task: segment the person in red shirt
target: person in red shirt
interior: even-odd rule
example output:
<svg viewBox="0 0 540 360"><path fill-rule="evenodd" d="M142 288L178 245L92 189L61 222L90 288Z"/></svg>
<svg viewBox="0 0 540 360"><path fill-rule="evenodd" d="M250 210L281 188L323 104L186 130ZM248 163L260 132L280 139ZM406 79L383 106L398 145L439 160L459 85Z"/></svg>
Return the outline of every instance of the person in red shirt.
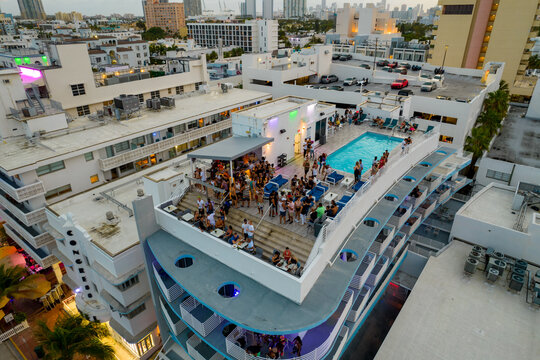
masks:
<svg viewBox="0 0 540 360"><path fill-rule="evenodd" d="M283 258L284 258L286 262L288 262L292 255L291 252L287 246L285 250L283 253Z"/></svg>

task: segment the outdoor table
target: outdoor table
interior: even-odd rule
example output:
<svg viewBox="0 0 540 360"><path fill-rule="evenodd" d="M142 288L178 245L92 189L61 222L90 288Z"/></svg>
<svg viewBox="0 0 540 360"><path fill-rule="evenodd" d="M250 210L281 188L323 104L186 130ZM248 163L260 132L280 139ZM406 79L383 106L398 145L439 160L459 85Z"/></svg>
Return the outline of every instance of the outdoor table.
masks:
<svg viewBox="0 0 540 360"><path fill-rule="evenodd" d="M225 232L223 230L219 229L213 229L215 230L211 231L211 235L215 236L219 238L225 234Z"/></svg>
<svg viewBox="0 0 540 360"><path fill-rule="evenodd" d="M331 202L333 200L337 199L338 195L338 194L331 192L330 192L326 194L323 199L326 202Z"/></svg>
<svg viewBox="0 0 540 360"><path fill-rule="evenodd" d="M181 216L181 217L184 221L188 222L192 220L193 220L194 216L194 215L190 213L187 213Z"/></svg>
<svg viewBox="0 0 540 360"><path fill-rule="evenodd" d="M171 205L170 205L166 207L165 206L164 210L170 213L178 209L176 208L178 207Z"/></svg>

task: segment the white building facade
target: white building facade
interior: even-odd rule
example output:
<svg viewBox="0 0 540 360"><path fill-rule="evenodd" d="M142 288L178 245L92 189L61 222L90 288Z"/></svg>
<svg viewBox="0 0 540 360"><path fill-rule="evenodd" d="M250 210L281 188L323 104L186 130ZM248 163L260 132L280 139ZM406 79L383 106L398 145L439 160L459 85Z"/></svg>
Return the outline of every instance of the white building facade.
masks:
<svg viewBox="0 0 540 360"><path fill-rule="evenodd" d="M286 19L298 19L302 18L306 15L307 9L306 4L306 0L283 0L283 17Z"/></svg>

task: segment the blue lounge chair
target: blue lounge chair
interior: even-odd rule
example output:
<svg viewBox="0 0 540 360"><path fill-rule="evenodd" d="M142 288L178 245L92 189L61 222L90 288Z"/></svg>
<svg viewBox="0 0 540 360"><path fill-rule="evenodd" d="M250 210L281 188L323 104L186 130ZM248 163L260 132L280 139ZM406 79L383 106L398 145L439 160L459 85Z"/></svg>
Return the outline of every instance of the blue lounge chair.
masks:
<svg viewBox="0 0 540 360"><path fill-rule="evenodd" d="M344 177L345 176L340 174L335 171L334 171L329 175L328 175L326 179L327 181L328 182L334 185L338 183L342 180L343 180Z"/></svg>
<svg viewBox="0 0 540 360"><path fill-rule="evenodd" d="M385 128L390 125L390 124L392 120L391 118L386 118L384 123L383 123L381 127L384 128Z"/></svg>
<svg viewBox="0 0 540 360"><path fill-rule="evenodd" d="M390 130L394 129L397 125L398 121L397 119L393 119L391 123L387 126L385 127L389 130Z"/></svg>
<svg viewBox="0 0 540 360"><path fill-rule="evenodd" d="M366 182L360 181L359 181L353 185L352 188L355 192L359 190L363 185Z"/></svg>
<svg viewBox="0 0 540 360"><path fill-rule="evenodd" d="M431 125L427 127L424 133L427 134L429 134L434 128L434 126L431 126Z"/></svg>
<svg viewBox="0 0 540 360"><path fill-rule="evenodd" d="M313 196L316 202L317 201L325 194L328 189L328 187L320 184L313 189L309 191L307 195Z"/></svg>
<svg viewBox="0 0 540 360"><path fill-rule="evenodd" d="M278 191L279 189L279 188L278 184L274 183L275 182L269 181L265 186L263 190L264 192L264 197L266 198L274 191Z"/></svg>
<svg viewBox="0 0 540 360"><path fill-rule="evenodd" d="M277 176L270 180L270 182L276 183L278 186L280 188L288 182L289 181L285 178L281 175L281 174Z"/></svg>
<svg viewBox="0 0 540 360"><path fill-rule="evenodd" d="M376 122L375 121L376 118L372 118L372 123L371 121L370 126L378 126L378 123Z"/></svg>
<svg viewBox="0 0 540 360"><path fill-rule="evenodd" d="M352 195L348 195L346 194L342 196L340 200L338 200L338 203L341 203L346 204L352 197Z"/></svg>

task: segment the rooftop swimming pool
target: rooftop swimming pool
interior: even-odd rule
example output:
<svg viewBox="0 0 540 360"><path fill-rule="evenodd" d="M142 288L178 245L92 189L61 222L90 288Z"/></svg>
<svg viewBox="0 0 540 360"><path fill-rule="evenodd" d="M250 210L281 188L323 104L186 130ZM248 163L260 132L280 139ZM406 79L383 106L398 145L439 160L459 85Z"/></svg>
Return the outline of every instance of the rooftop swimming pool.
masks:
<svg viewBox="0 0 540 360"><path fill-rule="evenodd" d="M385 135L370 132L366 132L356 139L348 143L332 153L328 155L327 162L331 168L348 173L352 173L356 162L361 159L364 167L363 172L369 170L376 155L379 159L385 150L391 151L402 142L402 139Z"/></svg>

